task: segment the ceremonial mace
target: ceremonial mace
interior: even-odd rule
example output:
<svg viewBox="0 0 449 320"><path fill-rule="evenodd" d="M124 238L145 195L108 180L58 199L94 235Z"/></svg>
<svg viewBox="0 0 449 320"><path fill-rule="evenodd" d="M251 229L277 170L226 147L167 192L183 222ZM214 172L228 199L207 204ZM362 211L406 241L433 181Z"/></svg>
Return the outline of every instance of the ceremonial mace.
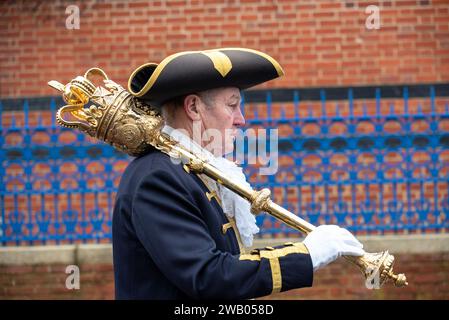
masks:
<svg viewBox="0 0 449 320"><path fill-rule="evenodd" d="M78 76L65 85L53 80L48 82L51 87L60 91L64 100L68 104L57 110L56 119L59 125L69 128L77 129L93 137L111 144L115 148L132 156L142 155L153 147L173 157L181 160L186 170L198 174L204 174L251 202L251 212L256 215L262 212L266 212L295 229L307 234L313 231L316 227L275 203L270 199L271 191L266 188L257 191L233 181L224 173L210 164L199 155L193 153L179 144L166 134L161 131L164 121L159 111L133 96L122 87L108 78L104 71L98 68L91 68L82 76ZM343 257L359 267L366 280L367 287L378 289L387 282L393 282L395 286L400 287L408 285L405 274L393 274L394 256L387 251L375 253L365 253L362 257L348 256ZM91 76L99 76L103 78L104 86L95 86ZM85 107L89 102L93 103L89 108Z"/></svg>

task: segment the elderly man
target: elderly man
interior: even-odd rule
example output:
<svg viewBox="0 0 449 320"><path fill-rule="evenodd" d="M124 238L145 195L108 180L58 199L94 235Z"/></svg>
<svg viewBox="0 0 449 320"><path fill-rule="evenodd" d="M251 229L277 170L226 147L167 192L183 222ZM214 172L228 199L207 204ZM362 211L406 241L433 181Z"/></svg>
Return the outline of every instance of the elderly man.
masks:
<svg viewBox="0 0 449 320"><path fill-rule="evenodd" d="M312 286L313 272L343 255L363 255L362 246L348 231L337 226L321 226L309 234L303 242L289 243L273 248L257 249L247 252L258 229L247 201L207 177L190 173L167 155L155 150L132 161L123 175L117 195L113 218L113 245L116 299L210 299L214 298L237 299L253 298L291 289ZM278 77L283 74L281 67L272 57L258 51L240 48L178 53L168 57L159 64L150 63L140 67L130 76L129 87L130 92L153 106L160 107L166 123L163 130L184 146L201 155L241 183L247 183L241 169L221 156L233 150L233 142L237 129L246 124L240 108L241 90Z"/></svg>

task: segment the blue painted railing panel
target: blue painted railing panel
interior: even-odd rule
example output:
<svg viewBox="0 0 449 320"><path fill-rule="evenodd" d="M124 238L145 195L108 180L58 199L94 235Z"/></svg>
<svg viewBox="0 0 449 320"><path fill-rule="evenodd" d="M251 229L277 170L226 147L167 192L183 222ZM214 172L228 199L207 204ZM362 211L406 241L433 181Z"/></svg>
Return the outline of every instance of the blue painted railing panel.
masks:
<svg viewBox="0 0 449 320"><path fill-rule="evenodd" d="M301 117L299 110L304 106L297 91L292 98L293 116L287 117L287 109L280 110L280 116L273 116L275 107L268 93L265 106L267 117L260 117L257 108L247 122L249 127L276 128L287 125L292 134L279 136L279 158L282 164L275 175L261 177L256 166L244 165L245 171L255 188L269 187L276 202L314 224L337 223L356 233L375 233L446 232L449 225L449 131L441 123L449 121L448 101L441 112L436 111L434 90L430 86L428 102L430 109L427 113L420 110L410 114L408 92L404 90L402 112L380 113L382 102L380 91L375 92L375 115L369 115L366 105L360 115L356 115L351 90L348 91L348 100L338 105L346 104L348 110L345 114L337 108L333 115L326 114L329 103L323 90L321 94L320 113L317 117L310 107L306 116ZM0 190L0 244L5 245L86 242L109 242L111 237L111 217L115 194L122 171L131 158L102 143L94 142L83 134L56 126L54 120L48 125L43 125L43 118L30 125L30 112L25 101L21 124L13 117L8 125L2 125L0 116L0 173L1 177ZM256 217L261 228L261 235L286 236L298 233L267 215ZM385 129L386 124L395 122L399 128L393 134ZM316 126L318 133L310 134L304 130L305 126ZM359 126L370 126L374 129L368 133L358 130ZM331 133L334 125L344 128L343 133ZM413 128L419 122L428 129L418 131ZM64 142L63 135L72 135L71 143ZM50 107L53 116L56 108L54 101ZM247 103L243 111L249 112Z"/></svg>

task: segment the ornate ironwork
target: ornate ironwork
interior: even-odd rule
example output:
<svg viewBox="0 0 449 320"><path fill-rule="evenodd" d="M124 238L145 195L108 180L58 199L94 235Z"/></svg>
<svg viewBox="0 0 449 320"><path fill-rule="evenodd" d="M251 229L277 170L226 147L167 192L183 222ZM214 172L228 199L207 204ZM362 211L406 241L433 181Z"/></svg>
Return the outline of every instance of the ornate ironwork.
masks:
<svg viewBox="0 0 449 320"><path fill-rule="evenodd" d="M289 133L280 132L279 157L287 160L280 165L276 175L265 177L258 176L258 167L244 164L245 170L255 188L269 188L276 202L314 224L337 223L358 234L370 234L422 232L445 232L449 226L449 169L448 150L449 132L448 127L449 115L447 99L436 97L433 89L429 86L429 97L425 99L409 99L405 87L402 101L381 99L380 91L372 101L354 101L348 91L348 100L340 103L341 113L328 114L316 111L314 104L307 113L307 102L300 101L296 93L292 98L292 102L279 106L272 103L269 94L265 104L255 105L247 103L244 107L249 127L260 126L267 128L289 127ZM2 245L102 241L111 241L111 210L118 181L123 169L131 158L107 145L93 141L83 134L78 134L57 126L54 119L45 123L56 111L55 102L51 104L49 112L30 112L25 100L22 112L2 112L0 127L0 158L1 162L0 205L1 209L0 240ZM262 234L296 236L297 231L279 223L275 218L261 214L257 218ZM326 101L323 91L322 110L335 108L336 102ZM389 132L384 128L390 124L398 124L397 132ZM334 155L344 155L344 162L332 162ZM337 124L343 128L340 134L333 133L331 128ZM258 116L258 108L267 108L266 117ZM366 104L373 102L376 112L370 114ZM401 161L389 161L391 153L400 156ZM389 109L390 103L401 107L401 111ZM360 127L373 127L371 132L361 132ZM320 161L309 163L309 156L316 156ZM416 130L417 124L424 124L426 130ZM306 132L309 127L316 128L315 133ZM356 105L362 105L361 111L357 115ZM417 154L424 160L413 161ZM409 110L413 103L416 107L415 112ZM362 157L369 158L371 162L363 161ZM98 166L102 170L90 170Z"/></svg>

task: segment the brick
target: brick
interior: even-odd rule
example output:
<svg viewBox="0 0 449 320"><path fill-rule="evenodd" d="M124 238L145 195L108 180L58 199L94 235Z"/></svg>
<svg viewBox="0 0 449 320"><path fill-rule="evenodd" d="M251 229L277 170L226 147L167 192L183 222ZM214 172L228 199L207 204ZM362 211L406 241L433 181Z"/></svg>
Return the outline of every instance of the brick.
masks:
<svg viewBox="0 0 449 320"><path fill-rule="evenodd" d="M330 1L315 3L283 3L275 6L271 2L245 1L238 5L218 6L214 3L199 0L189 4L183 1L149 3L145 1L107 3L94 1L89 13L82 13L81 29L68 32L64 29L64 22L57 13L63 9L60 4L48 4L45 9L51 12L44 23L35 23L42 18L37 14L37 21L27 19L27 3L14 5L10 2L3 2L0 6L4 16L1 22L2 40L7 46L0 51L1 69L8 74L0 79L0 95L9 97L54 94L51 89L41 85L45 80L42 73L29 72L31 66L41 71L52 69L52 74L69 78L80 73L80 66L73 61L84 60L83 67L90 67L92 59L104 61L104 68L112 75L126 83L126 75L131 72L129 57L136 59L135 64L142 64L149 56L141 48L154 48L160 60L167 54L166 49L174 51L213 46L247 46L262 49L273 55L277 53L283 66L290 66L286 71L290 76L260 87L278 87L338 84L407 83L411 81L442 82L449 80L447 68L436 68L435 63L448 64L441 60L446 56L449 10L440 4L432 1L425 5L412 1L393 2L382 5L381 17L383 25L378 32L364 30L366 15L363 10L368 1L350 7ZM405 56L415 57L419 54L426 57L432 56L436 60L411 61L420 68L373 70L368 74L356 66L349 72L316 72L309 75L296 69L302 52L317 52L317 59L309 61L319 63L320 53L328 51L324 59L337 64L343 59L358 60L359 65L370 65L385 56L398 61ZM205 39L209 30L218 35L212 40ZM13 80L22 78L40 80L26 83ZM116 42L124 38L130 44L122 47ZM288 44L289 52L285 52L278 46L282 43ZM108 48L109 54L98 52L100 48ZM377 50L379 54L375 56L366 52ZM229 16L238 18L229 23ZM329 40L339 46L328 45ZM355 43L356 39L362 39L362 43ZM14 77L7 76L14 71ZM72 50L74 44L78 50ZM434 51L425 51L424 47Z"/></svg>

